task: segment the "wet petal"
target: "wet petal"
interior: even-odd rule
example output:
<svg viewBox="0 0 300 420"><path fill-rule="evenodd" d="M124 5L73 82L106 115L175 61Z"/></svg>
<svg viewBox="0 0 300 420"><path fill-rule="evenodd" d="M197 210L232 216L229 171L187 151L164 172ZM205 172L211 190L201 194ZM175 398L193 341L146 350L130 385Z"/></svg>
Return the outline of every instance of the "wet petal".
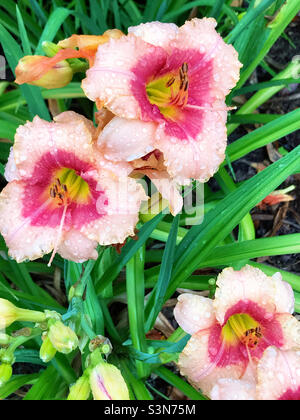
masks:
<svg viewBox="0 0 300 420"><path fill-rule="evenodd" d="M216 384L213 387L210 393L210 398L213 400L255 400L256 394L256 386L255 382L249 382L245 380L240 380L228 378L223 378L218 380Z"/></svg>
<svg viewBox="0 0 300 420"><path fill-rule="evenodd" d="M104 212L102 217L86 225L81 228L81 233L92 240L96 240L101 245L116 244L124 242L128 236L135 236L135 227L138 221L139 209L142 201L148 199L142 186L138 184L135 180L125 177L117 177L111 172L103 170L98 179L99 188L105 192L105 203L102 203L100 198L97 203L97 209L99 213Z"/></svg>
<svg viewBox="0 0 300 420"><path fill-rule="evenodd" d="M263 357L258 365L258 380L257 391L258 399L263 400L300 400L300 351L283 351L273 347L269 347L265 352Z"/></svg>
<svg viewBox="0 0 300 420"><path fill-rule="evenodd" d="M25 186L23 182L13 181L6 186L2 191L0 195L0 230L4 238L9 249L9 255L19 263L26 260L32 260L37 259L50 252L54 247L57 236L57 230L46 226L41 227L31 226L31 220L22 216L22 203L24 199ZM37 212L41 210L37 208Z"/></svg>
<svg viewBox="0 0 300 420"><path fill-rule="evenodd" d="M133 34L138 37L151 44L168 49L171 40L175 39L179 31L177 25L170 23L164 23L156 21L157 22L151 22L143 23L137 26L129 27L128 29L128 33Z"/></svg>
<svg viewBox="0 0 300 420"><path fill-rule="evenodd" d="M65 259L76 262L81 263L90 259L96 260L98 256L96 249L98 245L96 241L93 241L89 239L76 230L72 229L64 235L63 239L58 248L58 253Z"/></svg>
<svg viewBox="0 0 300 420"><path fill-rule="evenodd" d="M204 297L192 294L187 293L181 294L178 298L178 302L175 307L174 312L174 316L176 320L182 329L189 334L193 334L200 330L208 328L216 322L212 300Z"/></svg>
<svg viewBox="0 0 300 420"><path fill-rule="evenodd" d="M98 146L107 159L115 161L131 161L139 158L149 153L153 150L153 143L156 127L156 123L147 123L137 120L127 120L123 118L115 117L105 126L98 139Z"/></svg>

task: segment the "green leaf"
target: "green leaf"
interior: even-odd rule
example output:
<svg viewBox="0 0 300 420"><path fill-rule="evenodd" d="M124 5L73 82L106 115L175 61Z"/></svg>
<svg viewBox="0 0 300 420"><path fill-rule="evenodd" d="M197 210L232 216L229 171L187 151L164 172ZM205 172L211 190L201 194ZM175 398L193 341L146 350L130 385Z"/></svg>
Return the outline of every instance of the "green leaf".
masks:
<svg viewBox="0 0 300 420"><path fill-rule="evenodd" d="M162 259L161 269L159 274L158 281L149 298L145 309L146 322L145 327L146 332L152 329L155 322L164 302L165 294L171 278L175 252L177 234L178 230L180 216L178 214L173 221L172 226L165 249Z"/></svg>
<svg viewBox="0 0 300 420"><path fill-rule="evenodd" d="M72 12L67 9L63 8L56 8L50 16L45 26L41 36L37 47L35 53L35 55L43 55L42 43L45 41L50 41L51 43L54 39L56 35L58 30L61 26L62 24L65 20L71 13Z"/></svg>
<svg viewBox="0 0 300 420"><path fill-rule="evenodd" d="M14 375L9 382L4 385L0 387L0 399L3 400L25 385L31 385L36 383L39 377L39 373L34 373L36 374L20 375Z"/></svg>
<svg viewBox="0 0 300 420"><path fill-rule="evenodd" d="M116 259L111 266L107 269L103 275L97 282L95 286L97 295L101 293L106 287L109 284L117 278L122 269L129 261L132 257L147 240L160 221L164 218L164 214L160 213L148 222L142 226L138 233L138 239L134 240L130 239L122 249L121 253Z"/></svg>
<svg viewBox="0 0 300 420"><path fill-rule="evenodd" d="M22 85L20 88L25 100L28 104L29 109L33 115L38 115L43 118L50 121L50 115L44 101L41 96L40 90L38 87L26 85ZM13 72L18 63L19 59L23 57L23 53L18 44L5 28L0 23L0 38L3 49L7 60Z"/></svg>

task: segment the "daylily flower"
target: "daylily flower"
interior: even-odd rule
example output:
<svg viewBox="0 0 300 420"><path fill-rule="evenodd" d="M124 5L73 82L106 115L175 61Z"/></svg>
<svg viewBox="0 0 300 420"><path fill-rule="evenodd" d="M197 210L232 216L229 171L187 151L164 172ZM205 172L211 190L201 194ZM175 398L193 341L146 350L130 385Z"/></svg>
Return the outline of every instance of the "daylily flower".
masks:
<svg viewBox="0 0 300 420"><path fill-rule="evenodd" d="M226 44L215 30L216 23L214 19L192 19L179 28L175 25L156 22L143 24L130 28L128 35L99 46L94 64L87 72L87 77L82 84L83 89L88 97L100 106L104 106L116 115L99 136L98 143L100 147L105 148L107 159L119 161L131 161L142 157L155 150L163 153L164 161L168 174L182 184L191 178L204 182L213 175L224 158L227 138L225 125L227 113L225 97L235 85L239 77L240 64L237 57L237 53L232 46Z"/></svg>
<svg viewBox="0 0 300 420"><path fill-rule="evenodd" d="M20 60L16 69L16 78L15 83L22 84L26 83L50 89L62 87L66 85L72 80L74 72L74 67L68 63L67 59L82 58L88 61L91 66L93 63L95 54L99 45L105 43L111 38L117 38L123 35L121 31L115 29L106 31L103 35L96 36L92 35L77 35L75 34L68 38L59 42L57 48L58 52L51 57L41 56L25 56Z"/></svg>
<svg viewBox="0 0 300 420"><path fill-rule="evenodd" d="M267 348L258 364L256 374L255 372L256 379L250 378L241 380L224 378L217 381L210 393L210 398L214 400L300 400L300 349L284 351L272 346Z"/></svg>
<svg viewBox="0 0 300 420"><path fill-rule="evenodd" d="M19 262L29 259L33 260L53 251L51 261L57 251L63 258L78 262L97 258L97 244L106 245L124 242L127 237L135 235L134 229L138 219L138 212L142 200L146 199L143 188L134 180L127 177L131 170L128 164L114 164L107 162L97 150L93 138L95 131L93 124L82 116L70 111L61 114L54 118L54 122L45 122L38 117L18 128L5 173L6 178L9 182L0 195L0 230L9 249L9 254Z"/></svg>
<svg viewBox="0 0 300 420"><path fill-rule="evenodd" d="M282 350L286 350L300 346L300 323L292 315L294 308L294 296L290 285L282 281L281 275L277 273L270 278L258 269L248 265L239 271L235 271L231 268L225 268L218 277L216 294L214 300L190 294L180 295L174 313L176 320L183 329L192 336L179 358L179 364L181 372L196 387L208 394L218 379L222 378L241 379L250 365L254 368L268 346L274 346Z"/></svg>
<svg viewBox="0 0 300 420"><path fill-rule="evenodd" d="M127 386L119 369L113 365L105 362L101 362L95 367L91 370L90 375L90 384L94 399L95 400L129 400L129 394Z"/></svg>

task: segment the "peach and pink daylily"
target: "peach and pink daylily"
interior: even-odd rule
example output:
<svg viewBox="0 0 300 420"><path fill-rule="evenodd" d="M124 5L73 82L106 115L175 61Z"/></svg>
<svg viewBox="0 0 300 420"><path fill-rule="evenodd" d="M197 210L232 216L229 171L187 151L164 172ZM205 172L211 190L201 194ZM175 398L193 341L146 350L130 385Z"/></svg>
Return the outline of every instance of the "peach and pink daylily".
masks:
<svg viewBox="0 0 300 420"><path fill-rule="evenodd" d="M56 116L53 122L43 121L38 117L18 128L5 173L6 178L9 182L0 195L0 231L4 238L9 249L9 255L18 261L33 260L53 251L52 258L57 251L63 258L78 262L90 259L96 259L98 255L96 249L98 244L105 245L121 243L129 236L134 236L141 201L146 198L143 188L127 175L131 172L131 167L127 164L107 162L96 148L94 138L96 131L91 121L80 115L70 111Z"/></svg>
<svg viewBox="0 0 300 420"><path fill-rule="evenodd" d="M183 185L191 178L204 182L214 174L225 157L227 108L225 104L225 97L235 85L239 78L240 63L233 47L225 43L215 29L216 23L213 18L188 20L180 29L174 24L152 22L129 28L129 34L99 46L94 64L87 72L87 76L82 85L83 89L88 97L97 103L98 107L104 106L115 115L100 134L98 143L108 159L116 161L134 161L156 150L163 154L164 164L169 175Z"/></svg>
<svg viewBox="0 0 300 420"><path fill-rule="evenodd" d="M273 346L281 350L288 350L300 347L300 322L291 315L294 310L294 296L291 286L282 280L280 273L275 274L270 278L260 270L248 265L239 271L235 271L231 268L224 269L218 277L216 294L214 300L191 294L180 294L174 313L176 320L183 329L192 336L179 358L179 364L181 372L196 388L200 388L207 396L219 379L237 380L243 378L247 370L254 372L257 364L268 347Z"/></svg>

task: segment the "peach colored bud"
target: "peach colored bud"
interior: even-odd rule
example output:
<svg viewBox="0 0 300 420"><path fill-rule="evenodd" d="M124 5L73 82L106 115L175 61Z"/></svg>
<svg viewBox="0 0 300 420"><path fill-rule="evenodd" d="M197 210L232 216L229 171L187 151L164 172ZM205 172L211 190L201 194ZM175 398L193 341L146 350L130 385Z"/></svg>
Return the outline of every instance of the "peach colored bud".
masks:
<svg viewBox="0 0 300 420"><path fill-rule="evenodd" d="M49 89L60 88L71 82L73 76L73 72L70 66L66 60L61 61L57 63L49 70L48 64L50 59L48 57L40 56L24 56L19 62L15 70L16 76L15 82L19 84L27 83L33 85Z"/></svg>
<svg viewBox="0 0 300 420"><path fill-rule="evenodd" d="M93 394L94 400L129 400L129 394L127 386L119 369L113 365L104 362L98 364L95 368L93 368L90 374L90 384Z"/></svg>

